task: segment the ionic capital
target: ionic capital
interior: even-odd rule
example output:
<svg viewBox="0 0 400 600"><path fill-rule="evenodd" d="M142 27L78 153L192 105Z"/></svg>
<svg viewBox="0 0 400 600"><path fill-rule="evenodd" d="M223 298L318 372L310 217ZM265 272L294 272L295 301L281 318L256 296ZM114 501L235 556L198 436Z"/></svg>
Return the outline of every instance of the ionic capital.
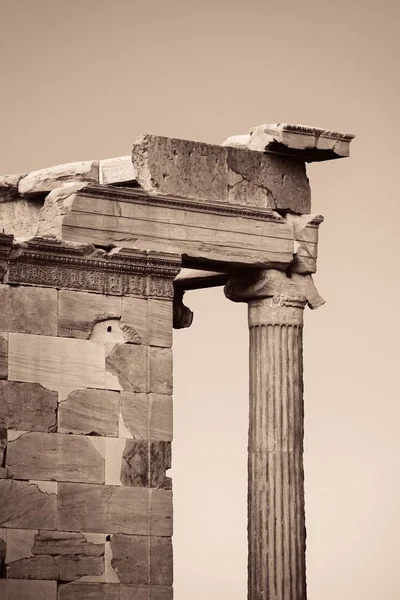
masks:
<svg viewBox="0 0 400 600"><path fill-rule="evenodd" d="M295 273L288 274L284 272L276 270L269 269L252 272L246 272L231 278L226 284L224 290L226 297L235 302L248 302L269 298L271 306L276 306L298 308L303 308L307 305L314 310L326 302L316 290L312 276Z"/></svg>

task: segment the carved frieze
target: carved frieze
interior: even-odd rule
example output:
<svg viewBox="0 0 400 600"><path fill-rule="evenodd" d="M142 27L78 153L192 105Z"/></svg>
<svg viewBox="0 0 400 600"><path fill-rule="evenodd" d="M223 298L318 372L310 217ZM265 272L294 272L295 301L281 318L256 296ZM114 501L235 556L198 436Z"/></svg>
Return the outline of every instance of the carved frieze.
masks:
<svg viewBox="0 0 400 600"><path fill-rule="evenodd" d="M28 243L10 248L7 263L6 283L23 284L86 291L111 295L136 296L172 300L173 296L173 280L180 269L180 257L174 254L140 251L132 249L115 249L108 253L90 246L73 246L41 239L37 239Z"/></svg>

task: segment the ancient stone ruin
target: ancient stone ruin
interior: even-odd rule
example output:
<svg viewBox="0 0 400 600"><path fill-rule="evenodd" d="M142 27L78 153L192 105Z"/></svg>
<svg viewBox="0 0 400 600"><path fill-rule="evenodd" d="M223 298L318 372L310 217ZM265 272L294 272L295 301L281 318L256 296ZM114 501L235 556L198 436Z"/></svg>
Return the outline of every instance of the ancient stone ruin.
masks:
<svg viewBox="0 0 400 600"><path fill-rule="evenodd" d="M227 299L248 303L250 338L250 405L248 475L248 600L306 600L303 458L302 328L304 307L318 308L323 302L311 279L316 270L318 229L323 217L313 213L305 162L347 157L352 136L313 128L280 124L255 127L249 134L230 138L221 146L145 134L134 144L132 156L63 165L25 174L3 176L0 181L0 598L9 600L172 600L173 568L172 545L172 481L166 474L171 465L172 419L172 329L190 326L193 314L183 303L185 290L224 285Z"/></svg>

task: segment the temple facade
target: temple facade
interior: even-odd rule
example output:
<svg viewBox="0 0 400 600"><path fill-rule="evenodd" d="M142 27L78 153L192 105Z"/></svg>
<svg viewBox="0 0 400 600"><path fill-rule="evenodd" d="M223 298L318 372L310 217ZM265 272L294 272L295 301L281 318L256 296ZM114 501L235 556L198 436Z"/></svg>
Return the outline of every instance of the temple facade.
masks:
<svg viewBox="0 0 400 600"><path fill-rule="evenodd" d="M172 348L173 328L190 327L193 315L184 302L185 290L224 285L227 300L248 303L250 365L248 485L248 600L306 600L306 541L303 460L303 308L318 308L323 302L312 280L317 267L318 229L324 217L312 211L306 163L348 157L352 135L288 124L260 125L220 146L144 134L134 143L132 155L97 161L73 163L0 178L0 597L11 600L173 600L173 496L170 476L173 415Z"/></svg>

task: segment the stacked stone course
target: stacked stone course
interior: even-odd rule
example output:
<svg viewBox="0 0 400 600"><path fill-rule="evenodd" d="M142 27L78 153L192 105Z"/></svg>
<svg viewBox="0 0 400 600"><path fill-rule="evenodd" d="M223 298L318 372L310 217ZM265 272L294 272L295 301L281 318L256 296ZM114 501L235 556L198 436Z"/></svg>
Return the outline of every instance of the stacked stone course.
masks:
<svg viewBox="0 0 400 600"><path fill-rule="evenodd" d="M79 264L76 249L50 242L13 248L12 238L2 235L0 242L7 273L0 287L0 567L0 597L10 600L82 600L102 598L112 600L170 600L172 596L172 484L166 473L171 464L172 415L172 281L180 268L180 257L135 251L110 257L103 251L104 273L99 264L99 252L84 248L85 265ZM76 275L74 282L69 278L72 268ZM104 294L105 280L110 293Z"/></svg>

